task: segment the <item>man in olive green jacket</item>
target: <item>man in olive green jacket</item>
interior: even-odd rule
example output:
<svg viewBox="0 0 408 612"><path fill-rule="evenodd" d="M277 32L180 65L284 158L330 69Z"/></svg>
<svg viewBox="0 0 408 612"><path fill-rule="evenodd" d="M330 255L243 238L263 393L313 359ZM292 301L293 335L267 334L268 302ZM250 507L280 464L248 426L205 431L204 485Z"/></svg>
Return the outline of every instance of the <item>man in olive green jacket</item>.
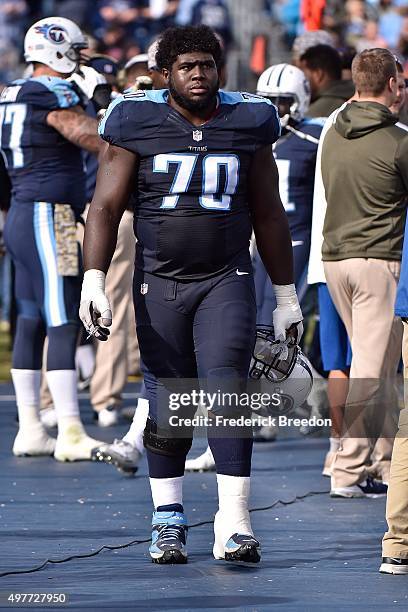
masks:
<svg viewBox="0 0 408 612"><path fill-rule="evenodd" d="M303 71L310 82L311 92L311 103L307 113L307 117L328 117L332 112L338 108L354 94L354 85L351 80L342 80L342 63L340 55L336 49L329 45L323 44L319 44L307 49L300 58L298 65Z"/></svg>
<svg viewBox="0 0 408 612"><path fill-rule="evenodd" d="M340 111L334 126L329 129L322 149L322 173L328 207L324 223L322 256L329 290L351 340L353 355L350 374L350 387L344 415L345 430L333 463L331 495L338 497L362 497L386 494L393 435L388 428L389 414L398 406L393 384L401 352L401 323L394 315L394 305L399 274L405 218L405 200L408 194L408 133L395 125L398 119L388 110L397 96L397 76L394 56L384 48L363 51L353 60L352 72L358 98ZM370 458L375 444L377 454L375 468L383 483L370 479Z"/></svg>

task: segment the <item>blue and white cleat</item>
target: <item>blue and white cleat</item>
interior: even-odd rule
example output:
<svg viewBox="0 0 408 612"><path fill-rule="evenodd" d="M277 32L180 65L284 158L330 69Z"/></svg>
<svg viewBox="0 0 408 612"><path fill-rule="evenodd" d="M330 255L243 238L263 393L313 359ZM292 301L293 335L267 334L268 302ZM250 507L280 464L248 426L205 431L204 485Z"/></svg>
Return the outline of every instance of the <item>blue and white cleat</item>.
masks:
<svg viewBox="0 0 408 612"><path fill-rule="evenodd" d="M261 558L260 542L254 537L250 523L249 512L242 512L241 520L235 522L235 529L239 528L241 532L234 532L228 538L228 531L230 534L234 527L228 524L228 520L219 512L216 513L214 523L214 532L215 538L213 550L214 558L220 560L248 563L258 563Z"/></svg>
<svg viewBox="0 0 408 612"><path fill-rule="evenodd" d="M242 534L234 533L228 540L224 546L223 550L219 547L214 546L213 554L216 559L223 559L226 561L231 561L247 563L257 563L261 560L260 551L260 543L255 537L249 534Z"/></svg>
<svg viewBox="0 0 408 612"><path fill-rule="evenodd" d="M152 524L152 543L149 549L152 562L162 564L183 564L187 563L186 541L188 528L185 514L180 512L161 512L157 511L153 513Z"/></svg>

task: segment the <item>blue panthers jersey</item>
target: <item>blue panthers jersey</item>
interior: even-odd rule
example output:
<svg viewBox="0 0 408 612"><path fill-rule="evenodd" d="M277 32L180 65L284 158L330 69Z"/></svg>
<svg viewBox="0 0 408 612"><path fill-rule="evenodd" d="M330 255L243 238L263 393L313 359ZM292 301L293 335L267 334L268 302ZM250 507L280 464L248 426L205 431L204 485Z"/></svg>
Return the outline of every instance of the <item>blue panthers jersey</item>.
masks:
<svg viewBox="0 0 408 612"><path fill-rule="evenodd" d="M313 196L316 158L318 144L305 140L293 133L287 132L276 144L274 148L274 154L279 172L279 186L281 198L287 214L292 236L298 236L311 231ZM324 119L305 119L296 125L296 129L319 140L324 123Z"/></svg>
<svg viewBox="0 0 408 612"><path fill-rule="evenodd" d="M53 203L69 204L80 213L85 204L85 175L81 150L67 140L57 131L47 124L46 118L50 111L72 107L80 104L80 99L70 83L57 77L42 76L13 82L2 93L0 99L0 144L12 185L12 201L16 203L42 201Z"/></svg>
<svg viewBox="0 0 408 612"><path fill-rule="evenodd" d="M138 266L146 272L182 280L208 278L236 266L249 264L249 241L252 229L247 197L249 168L254 154L260 147L272 144L280 136L280 124L275 107L265 99L243 93L219 92L219 105L212 118L197 128L167 103L168 90L126 93L111 104L99 128L100 137L110 143L140 155L140 164L134 192Z"/></svg>

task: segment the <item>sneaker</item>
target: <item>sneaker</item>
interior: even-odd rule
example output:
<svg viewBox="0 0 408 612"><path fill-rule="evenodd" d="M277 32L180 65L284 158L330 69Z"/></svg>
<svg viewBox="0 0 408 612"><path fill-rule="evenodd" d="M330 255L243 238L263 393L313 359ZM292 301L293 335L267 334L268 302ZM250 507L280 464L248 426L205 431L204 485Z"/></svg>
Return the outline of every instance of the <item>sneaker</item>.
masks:
<svg viewBox="0 0 408 612"><path fill-rule="evenodd" d="M243 512L241 524L244 529L250 533L242 533L235 532L229 537L226 535L230 521L229 517L223 519L223 515L218 511L215 516L214 523L214 533L215 539L213 549L213 554L215 559L229 561L236 561L246 563L257 563L261 560L260 549L260 543L253 535L248 511Z"/></svg>
<svg viewBox="0 0 408 612"><path fill-rule="evenodd" d="M16 456L48 456L53 455L56 444L56 440L48 435L42 423L38 422L31 425L29 430L20 428L14 441L13 448L13 454Z"/></svg>
<svg viewBox="0 0 408 612"><path fill-rule="evenodd" d="M330 494L331 497L350 498L364 498L362 497L375 498L382 497L387 494L388 486L382 482L380 482L369 477L361 483L353 486L347 487L332 488Z"/></svg>
<svg viewBox="0 0 408 612"><path fill-rule="evenodd" d="M408 574L408 559L397 558L383 557L382 559L382 563L378 572L399 575Z"/></svg>
<svg viewBox="0 0 408 612"><path fill-rule="evenodd" d="M103 444L92 450L92 460L114 465L118 470L124 473L133 475L137 472L141 454L138 449L128 442L121 439L115 439L112 444Z"/></svg>
<svg viewBox="0 0 408 612"><path fill-rule="evenodd" d="M91 460L92 450L97 447L104 443L95 439L94 439L87 435L81 423L74 423L66 428L61 434L59 433L57 438L55 447L54 458L59 461L70 461Z"/></svg>
<svg viewBox="0 0 408 612"><path fill-rule="evenodd" d="M367 472L370 477L379 481L381 481L385 484L389 485L388 484L390 477L390 469L391 461L385 461L380 464L374 464L370 466L367 466Z"/></svg>
<svg viewBox="0 0 408 612"><path fill-rule="evenodd" d="M100 427L109 427L117 425L119 421L119 411L118 406L112 405L100 410L97 414L97 422Z"/></svg>
<svg viewBox="0 0 408 612"><path fill-rule="evenodd" d="M271 442L276 440L278 434L279 428L274 425L264 425L259 428L254 428L253 437L254 442Z"/></svg>
<svg viewBox="0 0 408 612"><path fill-rule="evenodd" d="M77 347L75 358L77 372L78 374L77 388L81 391L87 390L90 386L91 381L95 368L95 350L92 344L84 344Z"/></svg>
<svg viewBox="0 0 408 612"><path fill-rule="evenodd" d="M89 389L92 378L92 376L86 377L87 378L82 378L79 376L77 383L77 387L78 391L85 391Z"/></svg>
<svg viewBox="0 0 408 612"><path fill-rule="evenodd" d="M57 417L55 408L52 406L40 410L39 414L41 422L47 428L52 429L57 427Z"/></svg>
<svg viewBox="0 0 408 612"><path fill-rule="evenodd" d="M149 548L149 552L153 562L163 564L182 564L187 563L186 538L188 529L185 515L181 512L154 512L152 520L152 543Z"/></svg>
<svg viewBox="0 0 408 612"><path fill-rule="evenodd" d="M232 561L248 563L256 563L260 562L260 543L253 536L240 534L236 533L231 536L224 546L224 550L221 556L215 556L216 559L225 559L225 561Z"/></svg>
<svg viewBox="0 0 408 612"><path fill-rule="evenodd" d="M190 459L186 461L185 466L186 471L196 472L215 471L215 463L210 447L207 447L206 451L195 459Z"/></svg>

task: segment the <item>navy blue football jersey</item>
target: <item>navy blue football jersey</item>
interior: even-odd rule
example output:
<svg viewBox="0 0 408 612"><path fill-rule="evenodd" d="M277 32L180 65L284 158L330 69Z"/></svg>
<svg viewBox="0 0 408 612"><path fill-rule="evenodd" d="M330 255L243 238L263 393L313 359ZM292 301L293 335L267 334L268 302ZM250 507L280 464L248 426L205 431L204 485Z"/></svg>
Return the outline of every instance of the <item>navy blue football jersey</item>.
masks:
<svg viewBox="0 0 408 612"><path fill-rule="evenodd" d="M60 78L49 76L42 76L13 82L3 91L0 97L0 146L12 184L12 202L29 202L42 201L53 203L69 204L80 213L83 209L85 204L85 175L81 150L67 140L57 131L46 123L46 117L50 111L72 107L80 104L80 99L70 83Z"/></svg>
<svg viewBox="0 0 408 612"><path fill-rule="evenodd" d="M274 146L274 153L279 173L279 185L280 195L288 217L292 237L301 235L311 231L313 196L316 159L318 144L303 139L291 132L287 132ZM324 119L304 119L296 125L296 129L319 140L324 123Z"/></svg>
<svg viewBox="0 0 408 612"><path fill-rule="evenodd" d="M98 161L97 156L90 152L85 150L82 151L83 156L84 164L86 171L86 198L87 202L91 202L95 190L96 180L98 168ZM91 117L96 119L97 115L96 108L91 100L86 107L86 113Z"/></svg>
<svg viewBox="0 0 408 612"><path fill-rule="evenodd" d="M134 192L135 212L135 233L137 237L137 263L142 270L162 276L183 280L208 278L236 266L249 265L249 241L252 229L247 195L249 167L256 150L276 141L280 134L280 123L275 107L265 99L243 93L219 92L219 105L212 118L197 128L167 103L168 90L126 93L111 104L99 127L100 136L109 143L132 151L140 156L140 164Z"/></svg>

